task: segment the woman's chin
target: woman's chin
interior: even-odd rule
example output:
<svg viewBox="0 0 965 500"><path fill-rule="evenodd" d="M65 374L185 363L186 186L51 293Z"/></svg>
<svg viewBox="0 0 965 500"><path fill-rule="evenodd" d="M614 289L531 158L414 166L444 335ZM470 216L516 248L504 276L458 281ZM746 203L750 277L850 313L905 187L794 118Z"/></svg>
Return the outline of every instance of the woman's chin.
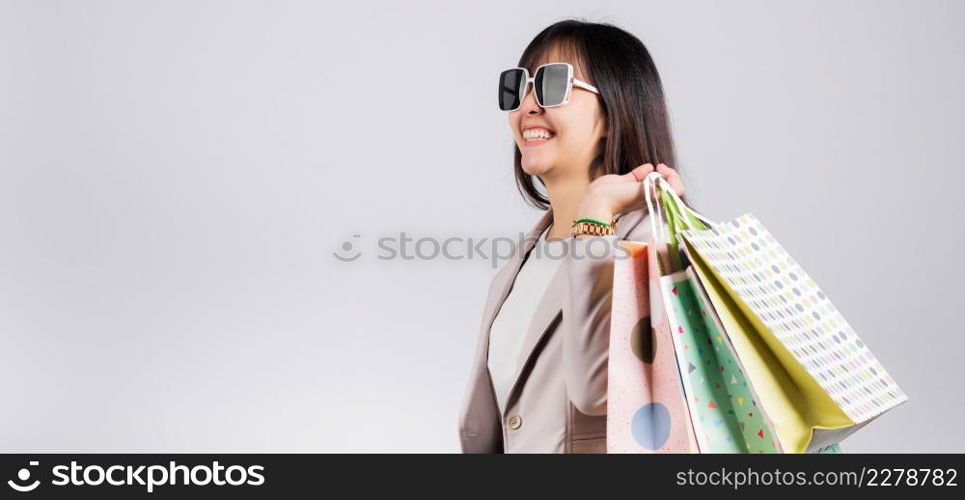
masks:
<svg viewBox="0 0 965 500"><path fill-rule="evenodd" d="M523 171L530 175L541 176L551 169L552 163L543 159L528 159L524 157L521 161L521 167Z"/></svg>

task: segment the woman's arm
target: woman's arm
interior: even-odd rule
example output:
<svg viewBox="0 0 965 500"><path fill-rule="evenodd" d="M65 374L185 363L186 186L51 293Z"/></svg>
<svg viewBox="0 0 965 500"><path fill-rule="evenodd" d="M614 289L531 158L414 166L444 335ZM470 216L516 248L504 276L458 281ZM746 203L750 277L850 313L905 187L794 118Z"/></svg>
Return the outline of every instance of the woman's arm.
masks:
<svg viewBox="0 0 965 500"><path fill-rule="evenodd" d="M580 412L590 415L606 415L609 340L614 266L614 256L625 251L618 245L619 235L599 236L580 235L572 239L572 248L564 263L568 275L563 300L563 366L567 395ZM588 187L577 212L578 218L593 218L606 221L612 220L614 214L646 207L641 187L641 180L655 168L651 165L645 164L624 175L607 175L594 180ZM682 195L684 190L682 181L674 169L661 164L655 169L664 175L678 194Z"/></svg>
<svg viewBox="0 0 965 500"><path fill-rule="evenodd" d="M606 415L607 389L607 377L613 274L613 255L620 250L618 246L619 235L605 236L580 236L573 239L571 250L564 263L567 275L563 301L563 323L562 358L567 396L579 411L588 415Z"/></svg>

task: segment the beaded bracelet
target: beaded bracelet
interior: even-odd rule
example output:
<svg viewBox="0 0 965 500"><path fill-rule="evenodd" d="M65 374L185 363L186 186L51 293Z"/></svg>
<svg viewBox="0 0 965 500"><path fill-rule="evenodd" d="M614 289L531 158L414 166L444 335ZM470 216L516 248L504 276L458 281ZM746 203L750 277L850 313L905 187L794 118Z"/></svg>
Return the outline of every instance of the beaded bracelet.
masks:
<svg viewBox="0 0 965 500"><path fill-rule="evenodd" d="M575 227L578 223L585 222L592 224L605 227L611 225L611 223L607 223L596 219L588 218L581 218L574 221L571 227Z"/></svg>

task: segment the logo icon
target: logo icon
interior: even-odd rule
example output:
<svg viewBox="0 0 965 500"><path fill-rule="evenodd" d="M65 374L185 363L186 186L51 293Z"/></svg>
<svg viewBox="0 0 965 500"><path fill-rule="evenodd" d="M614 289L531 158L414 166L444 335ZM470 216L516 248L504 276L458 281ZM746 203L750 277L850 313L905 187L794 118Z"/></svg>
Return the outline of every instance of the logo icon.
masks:
<svg viewBox="0 0 965 500"><path fill-rule="evenodd" d="M361 256L361 252L356 251L355 255L348 256L344 256L336 252L331 253L333 256L343 262L352 262L356 260ZM347 252L351 252L353 249L353 243L350 241L344 241L341 246L341 250ZM354 234L352 238L358 238L361 236L358 234Z"/></svg>
<svg viewBox="0 0 965 500"><path fill-rule="evenodd" d="M12 480L8 480L8 485L15 490L19 492L28 492L34 490L40 483L39 479L30 484L26 485L21 485ZM18 472L17 476L19 480L25 482L29 480L30 476L30 471L26 468L21 468ZM28 466L39 466L39 461L30 461Z"/></svg>

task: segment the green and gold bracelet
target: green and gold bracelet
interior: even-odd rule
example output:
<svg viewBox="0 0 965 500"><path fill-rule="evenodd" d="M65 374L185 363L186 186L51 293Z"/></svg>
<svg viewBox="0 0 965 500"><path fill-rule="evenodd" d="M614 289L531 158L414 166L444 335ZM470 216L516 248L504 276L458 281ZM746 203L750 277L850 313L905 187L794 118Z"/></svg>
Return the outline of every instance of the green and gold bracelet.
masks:
<svg viewBox="0 0 965 500"><path fill-rule="evenodd" d="M573 227L580 223L585 222L601 226L609 226L613 223L608 223L601 221L597 219L587 218L583 218L579 219L575 219L572 225Z"/></svg>
<svg viewBox="0 0 965 500"><path fill-rule="evenodd" d="M588 218L584 218L580 219L574 220L573 225L572 236L587 235L601 236L614 234L615 228L615 221L608 223L596 219Z"/></svg>

